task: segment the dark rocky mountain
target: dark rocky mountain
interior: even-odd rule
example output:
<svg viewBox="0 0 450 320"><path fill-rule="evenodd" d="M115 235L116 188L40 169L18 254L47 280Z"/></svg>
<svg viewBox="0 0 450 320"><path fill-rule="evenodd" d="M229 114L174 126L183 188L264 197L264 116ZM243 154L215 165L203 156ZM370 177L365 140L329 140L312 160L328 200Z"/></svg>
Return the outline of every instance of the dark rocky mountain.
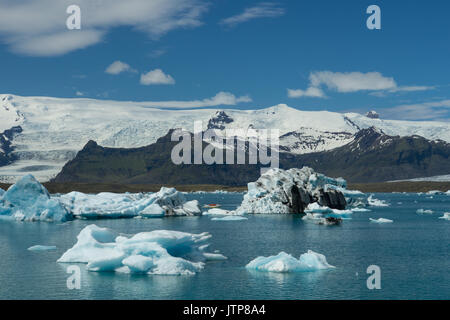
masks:
<svg viewBox="0 0 450 320"><path fill-rule="evenodd" d="M8 130L6 130L2 133L0 133L0 166L7 165L11 163L16 159L12 152L14 149L12 145L12 141L15 135L21 132L22 132L22 128L19 126L15 126Z"/></svg>
<svg viewBox="0 0 450 320"><path fill-rule="evenodd" d="M283 152L279 154L280 167L285 169L296 167L310 166L317 171L333 177L343 177L350 182L377 182L447 174L450 174L450 144L440 140L431 141L419 136L400 137L387 135L374 128L360 130L355 136L355 140L346 145L329 151L299 155ZM260 175L260 165L228 165L224 164L202 165L187 164L175 165L171 160L171 149L179 143L171 141L171 130L166 136L162 137L155 143L145 147L129 149L103 148L92 140L81 150L73 160L68 162L53 181L57 182L128 183L155 184L214 184L234 186L245 185L250 181L255 181ZM209 144L203 141L203 149Z"/></svg>

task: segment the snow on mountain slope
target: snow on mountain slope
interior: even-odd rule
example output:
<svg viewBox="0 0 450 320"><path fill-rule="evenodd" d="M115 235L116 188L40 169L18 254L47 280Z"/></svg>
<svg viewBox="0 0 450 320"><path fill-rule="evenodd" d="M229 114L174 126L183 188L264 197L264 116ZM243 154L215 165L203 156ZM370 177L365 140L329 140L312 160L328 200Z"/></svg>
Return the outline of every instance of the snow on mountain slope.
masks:
<svg viewBox="0 0 450 320"><path fill-rule="evenodd" d="M282 150L297 153L307 153L328 150L347 144L353 140L353 134L361 129L375 126L390 135L420 135L432 140L441 139L450 142L450 123L400 121L373 119L354 113L345 114L323 111L301 111L282 104L268 108L255 110L215 109L171 110L151 107L145 102L129 102L87 99L68 99L45 97L26 97L4 94L0 96L0 133L14 126L21 126L23 131L15 135L13 141L14 153L18 159L15 163L0 168L0 181L14 182L19 177L31 172L41 181L47 180L58 173L66 162L71 159L91 139L106 147L138 147L148 145L154 142L173 128L182 128L193 132L194 121L203 121L203 130L209 127L219 129L233 128L238 129L278 129L280 134L280 145Z"/></svg>

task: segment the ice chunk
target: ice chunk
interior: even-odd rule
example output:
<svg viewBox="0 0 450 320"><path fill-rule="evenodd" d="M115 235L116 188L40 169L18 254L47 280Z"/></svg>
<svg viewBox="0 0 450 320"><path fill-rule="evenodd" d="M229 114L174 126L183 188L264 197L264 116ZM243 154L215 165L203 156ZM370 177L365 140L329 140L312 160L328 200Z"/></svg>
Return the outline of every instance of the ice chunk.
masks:
<svg viewBox="0 0 450 320"><path fill-rule="evenodd" d="M141 216L142 217L158 217L178 215L184 216L187 215L200 215L201 211L197 200L187 201L182 193L173 188L168 188L162 187L160 191L156 193L123 194L107 193L105 192L94 195L86 194L78 192L72 192L58 197L57 199L62 203L73 213L75 217L84 218L121 218Z"/></svg>
<svg viewBox="0 0 450 320"><path fill-rule="evenodd" d="M330 213L334 211L328 207L325 206L321 206L316 202L312 203L310 203L305 210L305 213Z"/></svg>
<svg viewBox="0 0 450 320"><path fill-rule="evenodd" d="M256 258L246 265L246 268L251 270L273 272L305 272L336 268L328 263L324 255L315 252L309 249L308 252L301 255L299 259L297 259L291 255L281 251L278 255L274 256Z"/></svg>
<svg viewBox="0 0 450 320"><path fill-rule="evenodd" d="M204 215L226 215L230 214L230 211L218 208L212 208L202 214Z"/></svg>
<svg viewBox="0 0 450 320"><path fill-rule="evenodd" d="M419 209L415 212L418 214L433 214L433 211L431 210Z"/></svg>
<svg viewBox="0 0 450 320"><path fill-rule="evenodd" d="M380 207L386 207L390 205L386 202L386 201L373 198L373 195L370 195L368 199L367 199L369 206Z"/></svg>
<svg viewBox="0 0 450 320"><path fill-rule="evenodd" d="M210 220L217 221L235 221L248 220L248 218L242 216L232 215L227 215L229 216L222 217L218 218L220 217L213 218Z"/></svg>
<svg viewBox="0 0 450 320"><path fill-rule="evenodd" d="M30 247L26 250L33 251L42 251L55 250L58 248L55 246L37 245L36 245L31 247Z"/></svg>
<svg viewBox="0 0 450 320"><path fill-rule="evenodd" d="M208 241L211 237L210 233L193 234L175 231L161 230L139 233L131 237L119 236L111 230L93 225L89 225L83 229L77 237L77 243L62 255L58 262L77 263L87 263L87 270L96 272L111 271L129 273L139 273L173 275L187 275L194 274L204 268L205 261L227 259L223 255L216 253L208 253L204 251L208 245Z"/></svg>
<svg viewBox="0 0 450 320"><path fill-rule="evenodd" d="M394 221L389 219L383 218L376 219L370 218L369 218L370 221L374 223L391 223Z"/></svg>
<svg viewBox="0 0 450 320"><path fill-rule="evenodd" d="M439 219L450 220L450 212L446 212L442 217L439 217Z"/></svg>
<svg viewBox="0 0 450 320"><path fill-rule="evenodd" d="M345 208L345 199L342 193L338 190L345 189L346 185L345 180L341 178L335 179L327 177L322 174L317 173L312 169L308 167L303 167L302 169L294 168L286 170L275 168L266 171L257 181L248 183L248 191L244 196L241 206L236 210L236 214L276 214L303 213L303 209L310 203L317 202L341 209ZM324 190L328 188L337 190ZM328 204L333 202L333 206Z"/></svg>
<svg viewBox="0 0 450 320"><path fill-rule="evenodd" d="M5 192L4 190L0 188L0 199L2 197Z"/></svg>
<svg viewBox="0 0 450 320"><path fill-rule="evenodd" d="M52 199L46 188L42 185L31 175L26 175L6 191L0 199L0 216L8 217L16 220L29 221L57 221L62 222L71 219L71 214L56 199Z"/></svg>

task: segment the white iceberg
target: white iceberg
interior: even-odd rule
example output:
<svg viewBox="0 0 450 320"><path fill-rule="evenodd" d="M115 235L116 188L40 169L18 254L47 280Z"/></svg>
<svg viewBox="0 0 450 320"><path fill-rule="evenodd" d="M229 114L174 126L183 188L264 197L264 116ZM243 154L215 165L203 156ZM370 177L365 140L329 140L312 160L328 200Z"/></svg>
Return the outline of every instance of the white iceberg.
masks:
<svg viewBox="0 0 450 320"><path fill-rule="evenodd" d="M446 212L442 217L439 217L439 219L449 220L450 222L450 212Z"/></svg>
<svg viewBox="0 0 450 320"><path fill-rule="evenodd" d="M216 221L237 221L248 220L248 218L242 216L234 215L227 215L229 216L221 217L216 217L211 219L211 220Z"/></svg>
<svg viewBox="0 0 450 320"><path fill-rule="evenodd" d="M370 195L367 200L369 205L369 206L380 207L388 207L389 205L386 201L373 198L373 195Z"/></svg>
<svg viewBox="0 0 450 320"><path fill-rule="evenodd" d="M27 250L32 251L46 251L55 250L58 248L55 246L39 245L35 245L33 246L28 248Z"/></svg>
<svg viewBox="0 0 450 320"><path fill-rule="evenodd" d="M442 195L446 194L442 191L438 190L433 190L429 191L425 194L430 195Z"/></svg>
<svg viewBox="0 0 450 320"><path fill-rule="evenodd" d="M226 210L218 208L212 208L205 212L203 212L203 215L229 215L234 213L231 211Z"/></svg>
<svg viewBox="0 0 450 320"><path fill-rule="evenodd" d="M306 272L336 268L328 263L325 256L308 249L308 252L301 255L299 259L297 259L291 255L281 251L277 256L262 257L258 257L247 264L245 268L252 270L270 272L277 272L281 273L290 272Z"/></svg>
<svg viewBox="0 0 450 320"><path fill-rule="evenodd" d="M4 218L9 218L22 221L55 221L62 222L71 219L71 215L61 203L57 200L52 198L44 186L43 186L31 175L25 175L15 184L10 187L0 198L0 216Z"/></svg>
<svg viewBox="0 0 450 320"><path fill-rule="evenodd" d="M433 211L431 210L419 209L415 212L418 214L433 214Z"/></svg>
<svg viewBox="0 0 450 320"><path fill-rule="evenodd" d="M369 219L370 221L374 223L393 223L394 221L389 219L383 218L376 219L370 218Z"/></svg>
<svg viewBox="0 0 450 320"><path fill-rule="evenodd" d="M116 218L137 217L135 216L146 217L181 216L200 215L201 211L197 200L187 201L182 193L173 188L168 188L162 187L160 191L156 193L123 194L107 193L105 192L97 194L86 194L78 192L72 192L67 194L61 195L57 198L77 218Z"/></svg>
<svg viewBox="0 0 450 320"><path fill-rule="evenodd" d="M77 243L62 255L58 262L63 263L87 263L87 270L97 272L110 271L126 273L138 273L168 275L191 275L202 270L206 261L227 259L221 253L208 253L204 251L208 246L208 241L211 237L210 233L193 234L175 231L159 230L139 233L130 237L119 235L109 229L99 227L93 224L85 227L77 237Z"/></svg>
<svg viewBox="0 0 450 320"><path fill-rule="evenodd" d="M326 206L338 209L344 209L346 204L345 196L336 189L345 188L346 184L345 180L341 178L335 179L330 178L316 172L307 166L301 169L294 168L287 170L273 168L267 171L255 182L248 183L248 191L244 196L242 203L236 211L236 214L266 214L275 213L279 214L298 213L303 213L308 204L315 202L322 206ZM334 189L329 186L334 186Z"/></svg>

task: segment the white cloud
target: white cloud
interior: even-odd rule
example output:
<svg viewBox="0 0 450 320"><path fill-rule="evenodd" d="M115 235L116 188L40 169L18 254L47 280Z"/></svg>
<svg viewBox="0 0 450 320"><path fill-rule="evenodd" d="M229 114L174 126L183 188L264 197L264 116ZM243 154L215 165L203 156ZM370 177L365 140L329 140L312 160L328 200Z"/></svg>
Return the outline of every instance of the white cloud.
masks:
<svg viewBox="0 0 450 320"><path fill-rule="evenodd" d="M285 14L285 10L277 6L277 4L268 2L263 2L253 7L247 8L241 13L222 20L220 24L231 27L235 26L241 23L247 22L247 21L259 18L272 18L279 17Z"/></svg>
<svg viewBox="0 0 450 320"><path fill-rule="evenodd" d="M369 94L380 97L384 97L387 93L420 91L431 90L436 87L430 86L398 86L395 80L391 77L386 77L378 72L369 72L365 73L359 72L343 72L320 71L316 72L312 72L309 77L309 86L307 90L297 89L288 89L288 96L292 98L307 97L313 97L322 98L326 97L322 90L323 86L329 90L344 93L348 93L362 91L370 91Z"/></svg>
<svg viewBox="0 0 450 320"><path fill-rule="evenodd" d="M187 109L207 107L212 107L216 106L223 105L233 106L239 103L245 103L252 102L252 99L248 96L243 96L237 97L233 94L228 92L218 92L214 97L208 98L202 100L184 101L170 101L148 102L142 102L141 105L145 107L173 108L183 109Z"/></svg>
<svg viewBox="0 0 450 320"><path fill-rule="evenodd" d="M326 71L321 71L319 72L314 72L310 74L310 82L313 87L317 87L324 85L328 87L328 89L340 92L353 92L365 90L382 90L393 89L397 87L397 85L393 78L385 77L380 72L370 72L366 73L356 72L349 72L345 73Z"/></svg>
<svg viewBox="0 0 450 320"><path fill-rule="evenodd" d="M169 75L164 73L161 69L156 69L143 74L141 74L140 83L143 85L171 85L175 84L175 81L172 76Z"/></svg>
<svg viewBox="0 0 450 320"><path fill-rule="evenodd" d="M439 120L450 121L450 100L439 100L441 101L436 101L420 103L416 104L406 104L397 106L390 108L384 109L383 112L387 117L392 119L413 120Z"/></svg>
<svg viewBox="0 0 450 320"><path fill-rule="evenodd" d="M326 97L324 93L320 88L314 87L310 87L305 90L297 89L288 89L288 97L292 98L309 97L320 98L324 98Z"/></svg>
<svg viewBox="0 0 450 320"><path fill-rule="evenodd" d="M105 71L106 73L110 74L115 75L119 74L123 72L135 72L137 71L132 68L131 68L129 64L116 60L118 61L114 61L111 65L109 65Z"/></svg>
<svg viewBox="0 0 450 320"><path fill-rule="evenodd" d="M12 51L27 55L40 56L49 56L60 55L95 44L100 42L110 29L122 26L130 27L135 30L143 32L153 39L157 38L175 29L201 26L200 16L206 11L208 6L204 0L111 0L105 1L77 0L76 4L81 7L81 30L67 30L65 22L69 15L66 12L66 8L74 3L73 0L24 0L20 1L2 0L0 4L0 40L8 45Z"/></svg>
<svg viewBox="0 0 450 320"><path fill-rule="evenodd" d="M392 89L391 89L388 91L393 93L397 92L408 92L423 91L432 90L436 88L435 86L403 86Z"/></svg>

